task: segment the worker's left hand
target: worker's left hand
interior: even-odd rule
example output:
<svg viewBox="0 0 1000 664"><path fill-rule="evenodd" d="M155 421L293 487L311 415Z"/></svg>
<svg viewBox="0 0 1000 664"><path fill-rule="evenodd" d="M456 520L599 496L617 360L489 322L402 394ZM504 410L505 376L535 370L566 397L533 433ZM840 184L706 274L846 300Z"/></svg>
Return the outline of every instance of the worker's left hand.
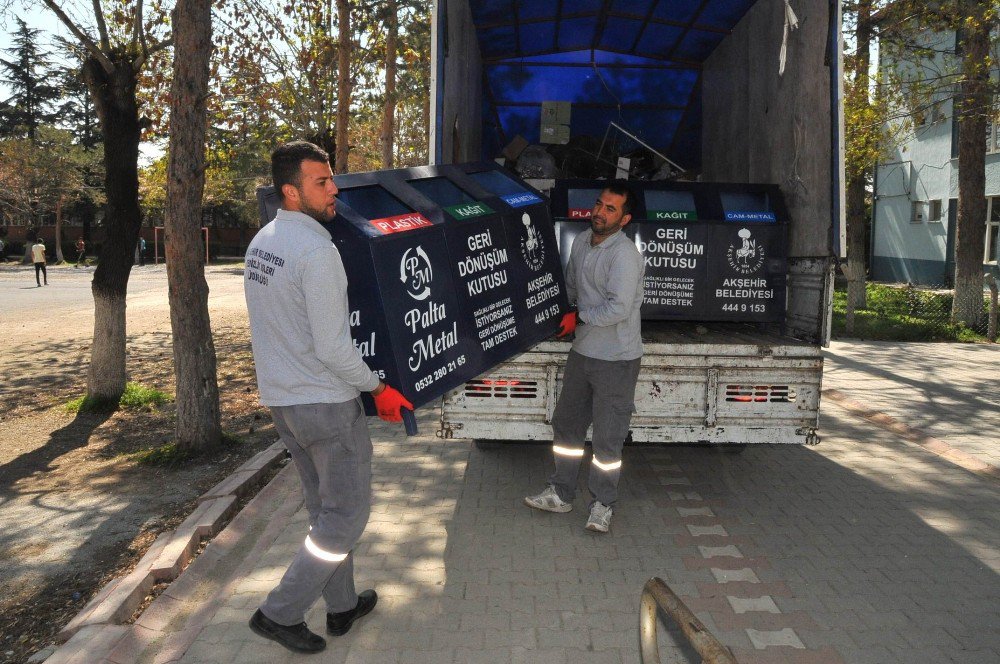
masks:
<svg viewBox="0 0 1000 664"><path fill-rule="evenodd" d="M556 336L560 338L567 336L573 333L577 326L577 319L578 315L576 311L572 311L565 313L560 323L560 328Z"/></svg>
<svg viewBox="0 0 1000 664"><path fill-rule="evenodd" d="M398 422L402 421L401 408L407 408L412 411L414 407L399 391L387 384L383 391L376 396L373 396L378 415L381 419L390 422Z"/></svg>

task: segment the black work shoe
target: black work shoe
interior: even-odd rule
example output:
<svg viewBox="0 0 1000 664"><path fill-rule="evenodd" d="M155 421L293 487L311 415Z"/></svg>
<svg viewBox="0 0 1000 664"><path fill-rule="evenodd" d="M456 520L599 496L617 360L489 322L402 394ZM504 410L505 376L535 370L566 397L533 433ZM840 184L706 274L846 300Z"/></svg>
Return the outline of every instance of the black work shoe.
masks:
<svg viewBox="0 0 1000 664"><path fill-rule="evenodd" d="M364 591L358 595L358 602L354 609L343 612L327 614L327 630L330 634L339 636L348 632L355 621L371 612L377 602L377 595L374 589L369 589Z"/></svg>
<svg viewBox="0 0 1000 664"><path fill-rule="evenodd" d="M275 641L292 651L307 653L312 653L324 650L326 646L326 642L323 638L309 630L305 622L289 626L283 626L269 619L258 609L249 621L249 625L252 631L261 636Z"/></svg>

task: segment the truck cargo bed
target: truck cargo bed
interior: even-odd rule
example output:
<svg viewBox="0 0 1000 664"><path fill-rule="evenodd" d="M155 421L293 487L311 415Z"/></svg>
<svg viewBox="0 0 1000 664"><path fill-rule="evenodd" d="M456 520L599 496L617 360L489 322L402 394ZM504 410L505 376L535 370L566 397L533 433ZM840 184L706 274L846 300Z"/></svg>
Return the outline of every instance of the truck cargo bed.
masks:
<svg viewBox="0 0 1000 664"><path fill-rule="evenodd" d="M643 324L644 357L637 387L631 433L633 442L786 443L816 443L823 357L818 346L744 324L649 322ZM550 339L446 395L443 400L441 436L499 440L551 440L551 419L561 386L561 373L571 344L565 341Z"/></svg>

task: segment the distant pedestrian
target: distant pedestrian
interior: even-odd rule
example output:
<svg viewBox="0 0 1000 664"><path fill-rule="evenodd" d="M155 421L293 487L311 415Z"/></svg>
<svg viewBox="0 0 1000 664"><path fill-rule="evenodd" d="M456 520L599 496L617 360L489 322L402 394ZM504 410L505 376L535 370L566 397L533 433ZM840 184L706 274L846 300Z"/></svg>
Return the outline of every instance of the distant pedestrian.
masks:
<svg viewBox="0 0 1000 664"><path fill-rule="evenodd" d="M47 285L46 259L45 252L45 246L41 239L37 239L31 248L32 258L34 264L37 287L41 287L42 283L39 277L40 272L44 279L44 285Z"/></svg>
<svg viewBox="0 0 1000 664"><path fill-rule="evenodd" d="M140 237L139 240L139 265L144 267L144 259L146 251L146 242L144 238Z"/></svg>
<svg viewBox="0 0 1000 664"><path fill-rule="evenodd" d="M86 254L86 242L82 236L78 238L78 239L75 245L78 255L76 263L76 267L78 267L84 263Z"/></svg>
<svg viewBox="0 0 1000 664"><path fill-rule="evenodd" d="M4 238L0 238L0 262L4 262L5 260L5 243L3 239Z"/></svg>

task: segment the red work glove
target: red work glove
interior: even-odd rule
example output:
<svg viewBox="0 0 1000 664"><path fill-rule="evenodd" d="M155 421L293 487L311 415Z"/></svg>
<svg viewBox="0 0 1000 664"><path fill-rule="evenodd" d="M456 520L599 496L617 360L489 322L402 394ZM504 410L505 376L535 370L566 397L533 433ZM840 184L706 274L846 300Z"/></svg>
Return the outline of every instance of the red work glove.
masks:
<svg viewBox="0 0 1000 664"><path fill-rule="evenodd" d="M577 312L571 311L564 315L560 323L560 328L556 336L560 338L567 336L573 333L577 326Z"/></svg>
<svg viewBox="0 0 1000 664"><path fill-rule="evenodd" d="M398 422L402 421L401 408L405 407L412 411L414 407L399 391L387 384L381 393L373 396L378 415L381 419L390 422Z"/></svg>

